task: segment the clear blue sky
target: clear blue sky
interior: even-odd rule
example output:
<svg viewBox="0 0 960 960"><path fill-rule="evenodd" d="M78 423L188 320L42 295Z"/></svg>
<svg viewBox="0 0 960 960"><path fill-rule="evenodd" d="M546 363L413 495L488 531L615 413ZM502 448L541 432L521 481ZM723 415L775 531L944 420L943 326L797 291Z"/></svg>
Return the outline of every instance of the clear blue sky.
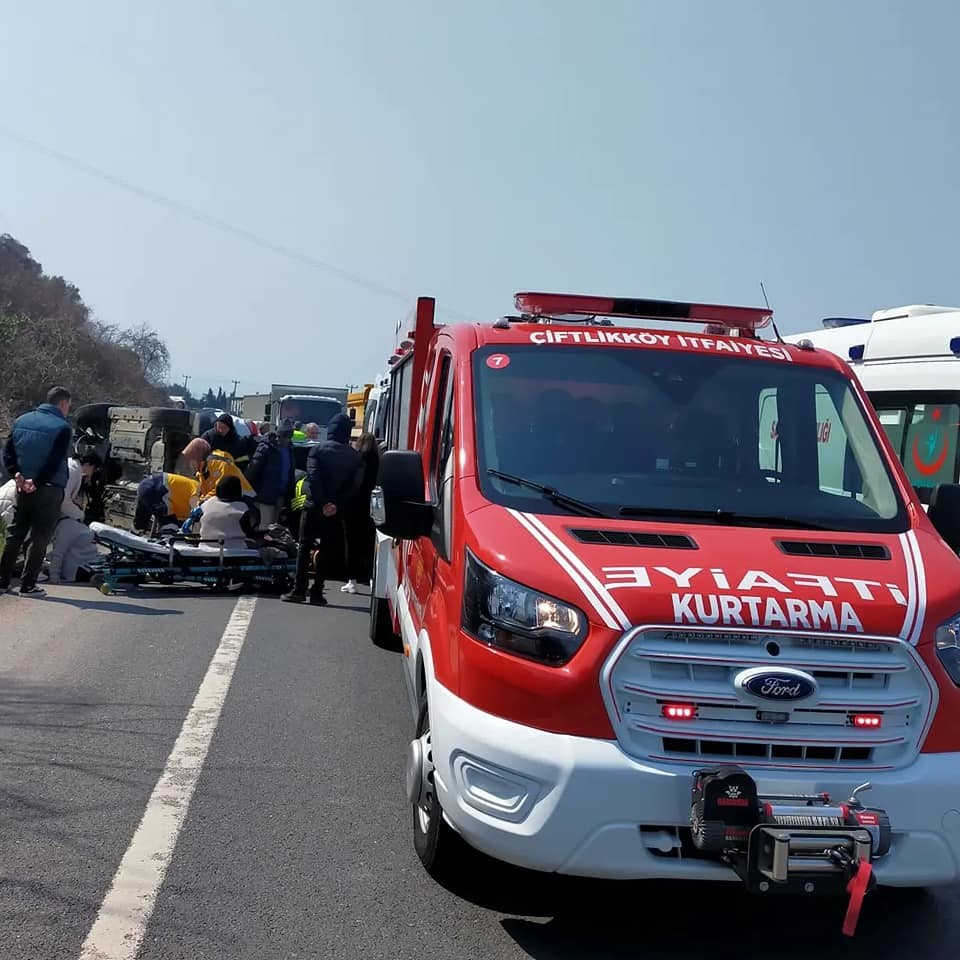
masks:
<svg viewBox="0 0 960 960"><path fill-rule="evenodd" d="M0 136L0 229L23 241L46 268L73 281L101 320L122 325L149 322L173 349L173 377L192 376L192 389L239 378L242 392L276 382L337 384L370 380L383 368L397 322L419 294L435 295L441 308L486 320L511 309L515 290L540 289L754 304L762 279L785 332L815 327L823 315L855 315L909 302L960 303L956 227L960 220L960 85L956 57L960 5L948 1L864 0L785 2L605 0L338 0L131 3L127 0L29 3L0 0L3 45L0 126L291 250L410 296L407 302L201 223Z"/></svg>

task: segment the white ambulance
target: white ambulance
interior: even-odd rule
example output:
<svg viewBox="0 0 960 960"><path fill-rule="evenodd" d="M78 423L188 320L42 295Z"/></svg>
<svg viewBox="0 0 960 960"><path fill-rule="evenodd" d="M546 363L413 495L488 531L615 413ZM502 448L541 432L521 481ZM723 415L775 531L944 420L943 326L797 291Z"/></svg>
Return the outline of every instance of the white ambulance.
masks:
<svg viewBox="0 0 960 960"><path fill-rule="evenodd" d="M799 345L804 341L843 357L850 364L877 411L882 424L922 502L927 504L937 484L958 482L958 430L960 426L960 306L914 305L875 311L869 319L827 318L820 330L786 336L786 341ZM829 443L830 424L821 422L819 428Z"/></svg>

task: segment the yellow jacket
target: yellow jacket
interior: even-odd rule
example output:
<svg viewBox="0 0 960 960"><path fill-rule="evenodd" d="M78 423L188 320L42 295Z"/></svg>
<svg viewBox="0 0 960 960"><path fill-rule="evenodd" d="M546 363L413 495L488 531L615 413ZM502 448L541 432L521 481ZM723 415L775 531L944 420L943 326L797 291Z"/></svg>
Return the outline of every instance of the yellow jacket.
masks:
<svg viewBox="0 0 960 960"><path fill-rule="evenodd" d="M221 450L213 450L197 474L198 493L197 499L200 503L216 494L216 487L220 480L228 476L234 476L240 479L243 496L249 496L256 493L230 454Z"/></svg>
<svg viewBox="0 0 960 960"><path fill-rule="evenodd" d="M164 473L163 482L166 492L164 499L167 505L169 513L181 521L186 520L195 504L199 486L197 481L191 478L172 473Z"/></svg>

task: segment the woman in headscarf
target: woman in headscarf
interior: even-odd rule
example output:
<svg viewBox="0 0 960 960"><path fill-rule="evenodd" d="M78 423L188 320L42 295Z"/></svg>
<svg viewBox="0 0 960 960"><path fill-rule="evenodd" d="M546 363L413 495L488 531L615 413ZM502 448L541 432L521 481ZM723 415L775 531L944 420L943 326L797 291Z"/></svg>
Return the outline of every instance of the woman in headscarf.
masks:
<svg viewBox="0 0 960 960"><path fill-rule="evenodd" d="M255 491L229 452L218 449L211 449L210 444L202 438L195 438L183 449L183 456L196 471L198 489L196 502L202 503L216 494L217 485L221 479L230 476L236 477L240 483L243 497L255 497Z"/></svg>

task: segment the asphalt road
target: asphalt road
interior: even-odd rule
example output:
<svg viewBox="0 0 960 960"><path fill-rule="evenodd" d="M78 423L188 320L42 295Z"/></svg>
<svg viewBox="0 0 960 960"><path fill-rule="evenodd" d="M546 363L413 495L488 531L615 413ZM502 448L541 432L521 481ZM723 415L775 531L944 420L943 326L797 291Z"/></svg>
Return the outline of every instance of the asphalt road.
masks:
<svg viewBox="0 0 960 960"><path fill-rule="evenodd" d="M397 655L376 649L366 639L366 597L345 598L336 592L328 609L295 607L259 597L185 816L137 953L142 960L286 960L290 958L639 958L769 960L773 958L953 958L960 940L960 887L912 897L878 894L869 900L856 941L839 936L842 908L790 902L760 904L733 887L615 884L532 875L465 854L464 877L457 889L441 888L424 874L411 847L409 810L402 791L402 755L412 724ZM157 590L105 598L86 587L60 587L45 601L0 596L0 953L3 960L76 960L152 796L237 602L235 598Z"/></svg>

